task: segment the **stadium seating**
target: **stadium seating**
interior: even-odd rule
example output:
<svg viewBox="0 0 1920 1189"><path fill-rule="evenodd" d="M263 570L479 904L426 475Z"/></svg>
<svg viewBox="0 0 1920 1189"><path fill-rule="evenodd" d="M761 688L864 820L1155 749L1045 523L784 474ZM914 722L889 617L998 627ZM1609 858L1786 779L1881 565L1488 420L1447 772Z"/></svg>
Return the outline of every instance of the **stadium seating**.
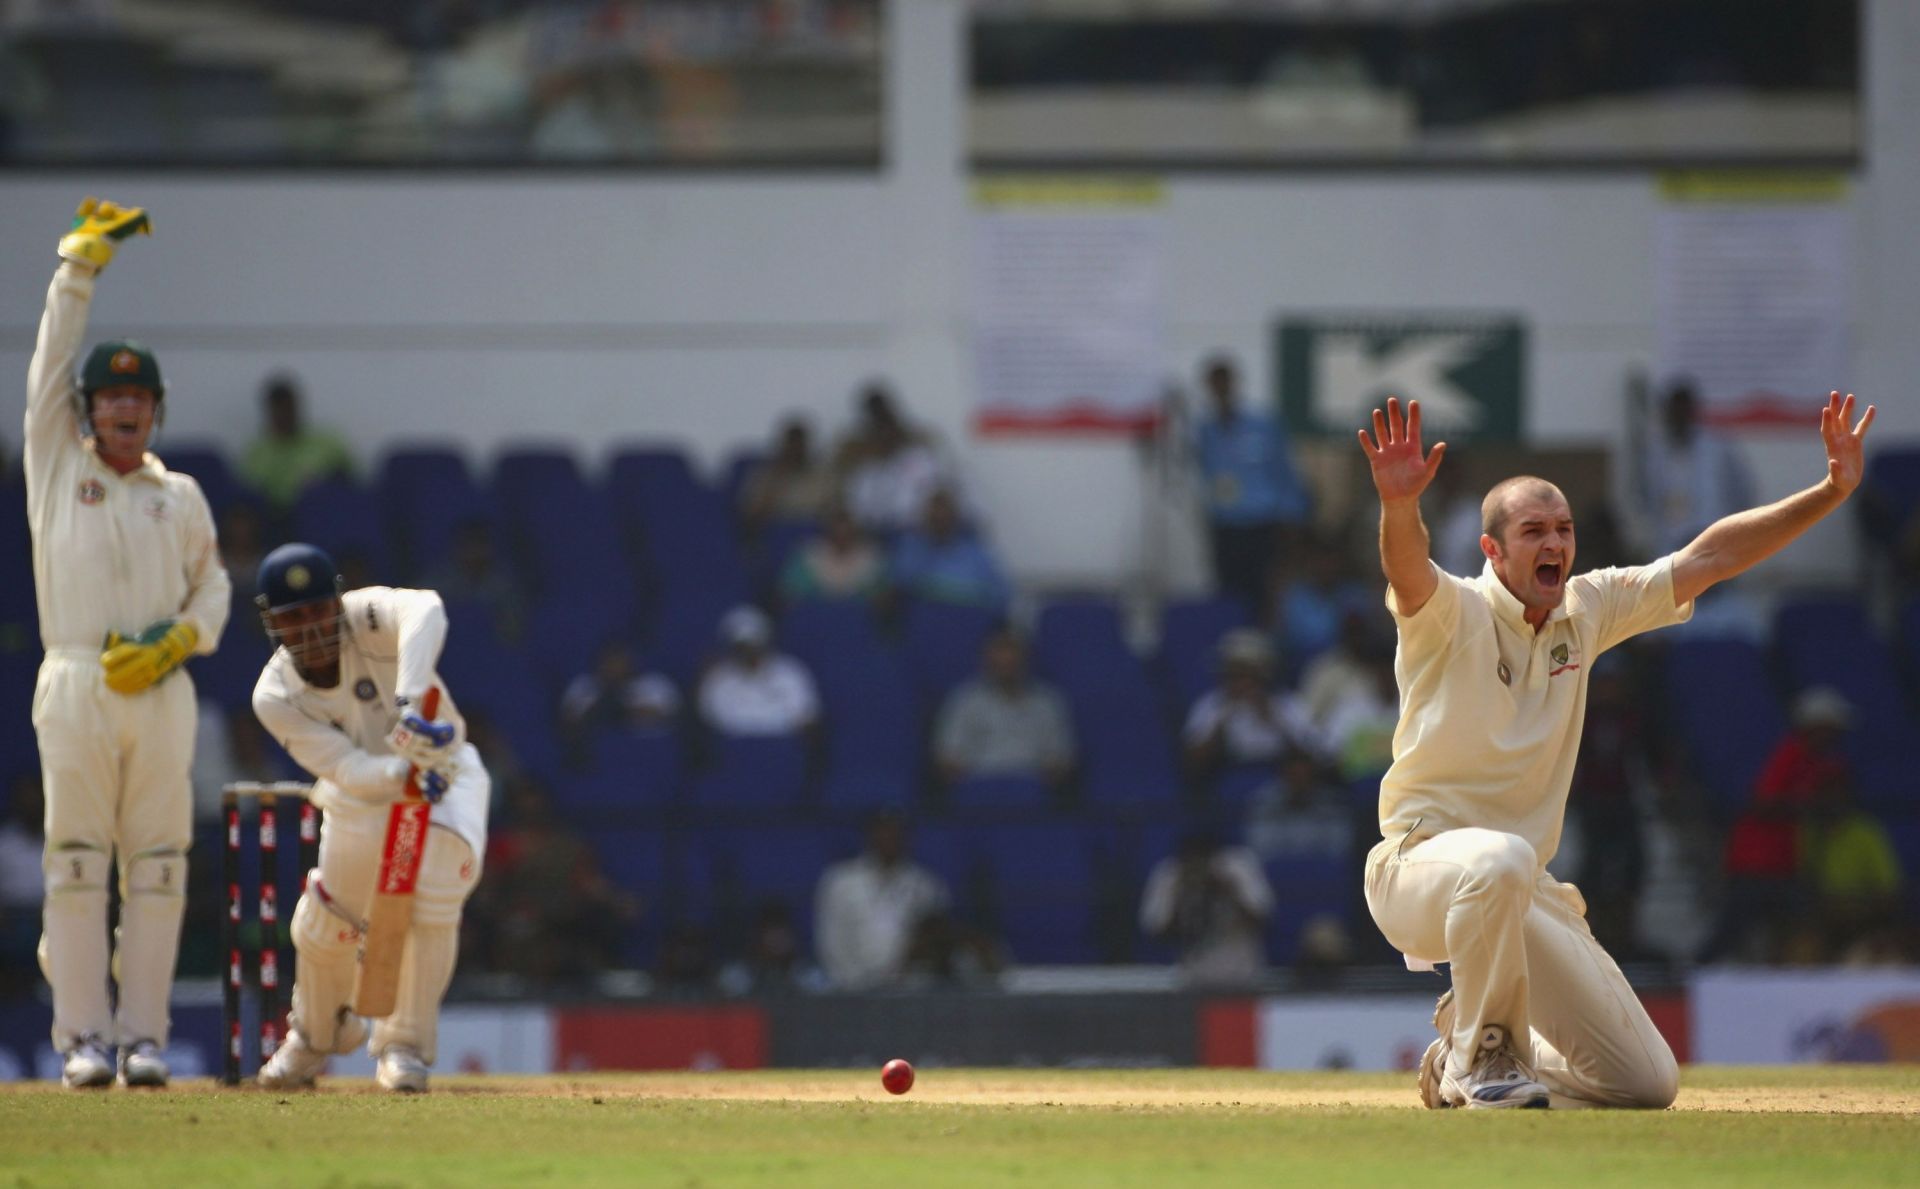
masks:
<svg viewBox="0 0 1920 1189"><path fill-rule="evenodd" d="M1788 678L1796 690L1817 684L1837 688L1853 705L1856 718L1846 741L1863 797L1870 803L1909 801L1913 785L1905 744L1916 732L1892 658L1894 652L1869 623L1864 605L1849 597L1814 597L1784 602L1775 615L1774 640Z"/></svg>
<svg viewBox="0 0 1920 1189"><path fill-rule="evenodd" d="M1667 648L1664 663L1667 710L1690 759L1694 776L1710 791L1721 813L1730 818L1748 803L1761 767L1786 730L1785 718L1773 688L1761 648L1740 640L1677 640Z"/></svg>
<svg viewBox="0 0 1920 1189"><path fill-rule="evenodd" d="M161 439L155 443L155 451L169 469L191 475L201 488L217 521L230 505L248 494L247 488L236 476L228 461L226 453L216 444L191 442L169 442Z"/></svg>
<svg viewBox="0 0 1920 1189"><path fill-rule="evenodd" d="M1215 649L1221 637L1231 630L1247 625L1246 605L1237 598L1201 598L1172 601L1161 612L1158 666L1171 713L1180 721L1195 701L1213 685L1216 673Z"/></svg>
<svg viewBox="0 0 1920 1189"><path fill-rule="evenodd" d="M416 582L447 557L456 528L465 521L476 518L493 522L493 511L461 451L456 447L420 444L397 447L386 454L379 465L374 486L393 532L393 545L402 581Z"/></svg>

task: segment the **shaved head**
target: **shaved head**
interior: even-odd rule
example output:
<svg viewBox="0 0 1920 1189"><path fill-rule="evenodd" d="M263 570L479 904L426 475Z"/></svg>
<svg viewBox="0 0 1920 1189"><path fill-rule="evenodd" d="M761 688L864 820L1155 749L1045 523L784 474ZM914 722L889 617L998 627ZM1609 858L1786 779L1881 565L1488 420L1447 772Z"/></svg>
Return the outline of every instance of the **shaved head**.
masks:
<svg viewBox="0 0 1920 1189"><path fill-rule="evenodd" d="M1484 498L1482 506L1482 532L1498 540L1502 539L1514 498L1546 497L1567 504L1564 494L1552 483L1536 476L1522 475L1506 479L1495 485Z"/></svg>

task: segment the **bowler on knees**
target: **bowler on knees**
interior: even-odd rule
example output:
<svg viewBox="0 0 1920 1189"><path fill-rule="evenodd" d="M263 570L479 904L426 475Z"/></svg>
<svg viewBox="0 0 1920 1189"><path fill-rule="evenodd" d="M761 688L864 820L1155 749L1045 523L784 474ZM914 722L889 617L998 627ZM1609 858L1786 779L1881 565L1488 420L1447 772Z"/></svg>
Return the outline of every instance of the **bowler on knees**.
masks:
<svg viewBox="0 0 1920 1189"><path fill-rule="evenodd" d="M385 840L391 803L403 796L411 771L418 768L420 788L433 805L394 1012L372 1023L370 1049L377 1061L377 1082L391 1092L424 1092L435 1056L438 1014L456 962L461 913L477 882L485 845L490 779L436 670L447 632L447 616L437 592L372 586L344 593L333 560L318 547L294 542L271 551L259 564L257 602L275 649L253 692L253 709L264 727L314 779L312 800L323 812L319 862L292 914L292 935L298 959L288 1039L260 1071L259 1084L274 1089L311 1087L332 1054L349 1052L368 1038L368 1024L350 1011L357 957ZM441 689L435 720L420 717L427 690Z"/></svg>
<svg viewBox="0 0 1920 1189"><path fill-rule="evenodd" d="M1773 555L1839 506L1860 483L1871 405L1855 423L1855 397L1834 392L1820 414L1827 463L1821 481L1776 503L1723 517L1678 551L1647 565L1574 574L1575 522L1565 495L1544 479L1524 475L1497 483L1482 503L1484 570L1472 580L1449 575L1433 564L1417 501L1441 464L1445 443L1423 450L1418 402L1373 412L1373 433L1358 431L1381 502L1380 553L1399 640L1395 662L1402 709L1378 806L1383 835L1365 862L1365 896L1375 922L1412 965L1449 962L1453 984L1434 1013L1438 1035L1421 1062L1418 1084L1425 1106L1483 1108L1578 1106L1665 1108L1678 1093L1677 1061L1616 964L1591 935L1579 891L1546 873L1560 839L1592 665L1600 654L1635 634L1688 619L1697 595Z"/></svg>
<svg viewBox="0 0 1920 1189"><path fill-rule="evenodd" d="M152 230L145 210L86 199L57 250L64 261L53 276L29 372L23 455L38 613L44 651L32 706L45 794L44 904L40 964L53 992L52 1037L67 1088L105 1088L116 1076L109 1052L117 1044L120 1083L154 1088L167 1086L168 1009L184 909L192 804L190 773L197 707L192 682L178 667L192 654L212 653L229 613L230 582L219 558L211 509L194 479L167 469L147 448L163 416L166 392L154 354L131 340L100 342L75 370L97 275L127 238ZM115 944L108 939L108 881L117 865L121 900ZM117 1005L109 1001L109 972L117 986Z"/></svg>

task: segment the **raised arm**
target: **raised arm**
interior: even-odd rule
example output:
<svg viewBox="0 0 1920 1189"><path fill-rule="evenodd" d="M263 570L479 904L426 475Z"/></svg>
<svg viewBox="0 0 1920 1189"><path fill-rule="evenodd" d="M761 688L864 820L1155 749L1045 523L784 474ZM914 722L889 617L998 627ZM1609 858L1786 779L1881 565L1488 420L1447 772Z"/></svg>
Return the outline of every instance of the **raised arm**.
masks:
<svg viewBox="0 0 1920 1189"><path fill-rule="evenodd" d="M1855 396L1834 391L1821 413L1821 432L1827 455L1827 476L1818 483L1774 503L1724 517L1704 530L1698 537L1674 555L1673 578L1676 606L1695 598L1716 583L1734 577L1779 551L1840 505L1859 485L1863 472L1863 442L1877 411L1870 404L1855 425Z"/></svg>
<svg viewBox="0 0 1920 1189"><path fill-rule="evenodd" d="M1419 512L1419 498L1436 473L1447 446L1438 442L1429 454L1422 449L1420 433L1420 408L1417 400L1409 403L1403 420L1397 398L1389 397L1385 411L1374 410L1372 436L1364 429L1358 431L1359 442L1368 459L1373 481L1381 501L1380 553L1383 572L1393 592L1400 615L1413 616L1432 596L1439 582L1430 559L1430 539Z"/></svg>

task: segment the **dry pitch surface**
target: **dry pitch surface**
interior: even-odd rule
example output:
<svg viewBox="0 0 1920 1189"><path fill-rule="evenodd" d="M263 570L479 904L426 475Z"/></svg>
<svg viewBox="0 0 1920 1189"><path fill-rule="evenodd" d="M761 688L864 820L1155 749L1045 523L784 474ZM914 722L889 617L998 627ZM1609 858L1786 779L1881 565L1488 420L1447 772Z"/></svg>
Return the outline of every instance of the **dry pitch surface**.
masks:
<svg viewBox="0 0 1920 1189"><path fill-rule="evenodd" d="M1689 1068L1680 1101L1672 1112L1422 1112L1406 1075L1290 1074L1206 1070L1108 1071L923 1070L914 1091L898 1099L879 1088L877 1071L440 1078L432 1095L401 1100L343 1080L309 1094L276 1094L186 1082L165 1093L70 1093L39 1084L0 1088L0 1187L54 1185L596 1185L1037 1185L1570 1185L1920 1185L1920 1067Z"/></svg>

